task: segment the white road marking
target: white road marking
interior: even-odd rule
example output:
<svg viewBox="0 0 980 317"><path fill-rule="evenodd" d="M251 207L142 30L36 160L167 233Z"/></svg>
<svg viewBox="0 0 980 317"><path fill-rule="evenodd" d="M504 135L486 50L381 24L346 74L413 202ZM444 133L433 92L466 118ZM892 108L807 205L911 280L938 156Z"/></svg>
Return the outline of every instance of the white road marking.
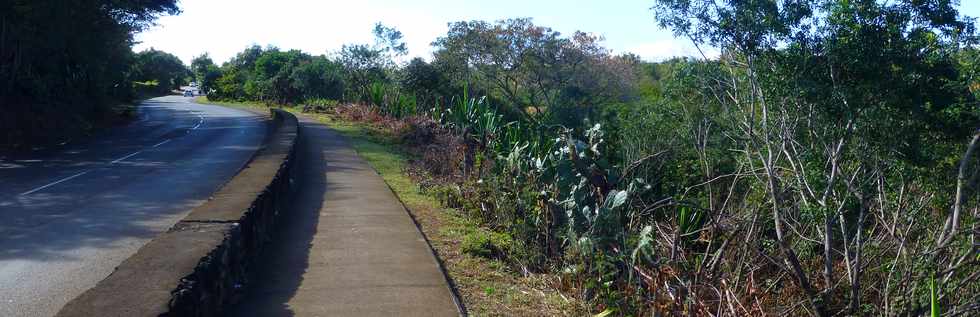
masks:
<svg viewBox="0 0 980 317"><path fill-rule="evenodd" d="M55 185L75 178L83 175L89 172L88 170L87 170L60 180L34 189L20 194L22 196L27 195L44 189Z"/></svg>
<svg viewBox="0 0 980 317"><path fill-rule="evenodd" d="M166 139L168 140L165 140L152 146L154 148L158 147L171 141L171 139Z"/></svg>
<svg viewBox="0 0 980 317"><path fill-rule="evenodd" d="M19 194L21 196L28 195L44 189L58 184L78 177L86 174L92 170L87 170L76 174L59 180L23 193ZM109 164L111 165L116 164L129 158L142 153L142 150L141 150L112 161ZM204 121L204 117L201 113L197 113L199 118L199 122L190 130L196 130L202 125ZM152 146L152 148L158 147L171 141L171 138L163 141Z"/></svg>
<svg viewBox="0 0 980 317"><path fill-rule="evenodd" d="M131 157L141 153L143 151L139 151L135 152L110 162L110 164L115 164Z"/></svg>
<svg viewBox="0 0 980 317"><path fill-rule="evenodd" d="M192 128L192 130L196 130L197 129L202 125L204 120L204 116L202 114L198 113L199 118L199 122Z"/></svg>

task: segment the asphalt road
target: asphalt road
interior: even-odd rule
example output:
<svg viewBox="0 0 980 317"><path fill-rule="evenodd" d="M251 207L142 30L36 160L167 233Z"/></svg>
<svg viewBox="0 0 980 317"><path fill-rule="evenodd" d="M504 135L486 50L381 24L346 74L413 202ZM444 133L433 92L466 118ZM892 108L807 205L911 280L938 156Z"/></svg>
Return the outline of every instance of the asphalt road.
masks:
<svg viewBox="0 0 980 317"><path fill-rule="evenodd" d="M51 149L0 158L0 316L52 316L69 301L111 273L114 268L156 235L167 230L193 207L201 203L241 168L261 144L266 128L263 119L251 113L217 106L193 104L191 98L168 96L149 100L140 106L136 120L87 139Z"/></svg>

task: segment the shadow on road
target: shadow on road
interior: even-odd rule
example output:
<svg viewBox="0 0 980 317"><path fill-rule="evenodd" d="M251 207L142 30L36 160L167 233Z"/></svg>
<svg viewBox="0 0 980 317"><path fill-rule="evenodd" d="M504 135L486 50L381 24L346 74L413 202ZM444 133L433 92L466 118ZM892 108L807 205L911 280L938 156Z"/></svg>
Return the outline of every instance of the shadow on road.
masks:
<svg viewBox="0 0 980 317"><path fill-rule="evenodd" d="M224 182L233 176L258 145L251 140L258 140L264 129L256 129L255 138L242 138L237 131L246 126L259 126L265 123L260 118L214 118L209 120L207 128L188 135L185 127L148 122L106 132L99 138L74 145L57 153L38 153L28 157L8 158L0 161L0 224L0 262L13 260L34 261L72 261L86 256L78 249L103 249L136 242L128 239L149 239L164 231L183 214L203 201ZM190 121L197 118L186 113L170 114L171 110L158 111L159 116L177 121ZM20 195L44 184L66 179L55 186L25 195ZM124 161L110 162L136 152L140 152ZM163 140L169 140L167 146L149 147Z"/></svg>
<svg viewBox="0 0 980 317"><path fill-rule="evenodd" d="M187 98L168 96L143 102L132 122L101 131L89 137L80 137L60 146L20 153L0 153L0 316L43 316L55 314L61 306L111 273L115 267L155 236L165 231L237 173L260 146L266 131L266 119L248 112L216 106L191 104Z"/></svg>
<svg viewBox="0 0 980 317"><path fill-rule="evenodd" d="M320 134L313 131L326 127L301 126L299 147L297 151L297 167L299 171L297 178L297 185L290 208L283 213L273 240L265 249L256 268L255 282L248 286L248 290L237 306L229 310L227 316L256 316L256 312L261 311L261 316L295 316L294 312L288 308L288 302L296 293L303 279L303 275L309 266L310 249L317 231L320 212L327 187L326 172L328 168L323 155L323 150L317 142L310 142L310 138Z"/></svg>

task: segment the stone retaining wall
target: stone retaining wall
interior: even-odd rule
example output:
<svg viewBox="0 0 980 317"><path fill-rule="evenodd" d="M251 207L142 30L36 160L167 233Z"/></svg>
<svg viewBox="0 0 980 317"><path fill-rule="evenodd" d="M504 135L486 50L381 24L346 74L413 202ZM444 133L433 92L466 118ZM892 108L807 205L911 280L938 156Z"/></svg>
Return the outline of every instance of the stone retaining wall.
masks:
<svg viewBox="0 0 980 317"><path fill-rule="evenodd" d="M279 214L285 211L293 186L297 171L294 167L296 143L298 139L298 122L291 113L272 109L273 125L266 143L243 170L214 194L210 200L195 209L167 232L155 238L122 263L109 276L62 308L57 316L209 316L220 315L225 307L235 302L249 283L255 263L265 244L270 240Z"/></svg>

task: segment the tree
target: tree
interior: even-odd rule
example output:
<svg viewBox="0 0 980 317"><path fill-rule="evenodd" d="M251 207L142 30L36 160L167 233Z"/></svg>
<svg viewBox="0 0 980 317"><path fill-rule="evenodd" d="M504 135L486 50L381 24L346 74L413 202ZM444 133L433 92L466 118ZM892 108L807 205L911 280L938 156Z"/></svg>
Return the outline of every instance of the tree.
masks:
<svg viewBox="0 0 980 317"><path fill-rule="evenodd" d="M222 75L220 68L213 64L211 65L207 65L203 71L199 80L200 90L207 94L211 93L215 88L217 81Z"/></svg>
<svg viewBox="0 0 980 317"><path fill-rule="evenodd" d="M175 0L84 0L76 1L30 0L0 1L0 102L4 107L5 115L0 118L0 146L19 146L34 142L53 141L65 134L75 133L102 117L117 102L132 97L128 75L132 58L132 35L150 24L160 15L179 13Z"/></svg>
<svg viewBox="0 0 980 317"><path fill-rule="evenodd" d="M968 47L961 52L959 56L960 66L963 76L963 82L968 84L970 89L974 94L976 99L980 101L980 49L973 47Z"/></svg>
<svg viewBox="0 0 980 317"><path fill-rule="evenodd" d="M344 67L349 90L346 99L353 100L366 100L370 84L377 82L381 83L390 81L392 78L391 74L397 66L395 59L407 54L407 45L403 42L401 32L393 28L385 26L379 22L375 26L373 30L375 41L374 45L360 44L345 44L341 49L338 60Z"/></svg>
<svg viewBox="0 0 980 317"><path fill-rule="evenodd" d="M246 95L244 87L249 79L248 73L244 70L227 65L221 69L221 75L216 80L212 90L208 91L208 98L212 100L234 100L238 101L245 100L256 100Z"/></svg>
<svg viewBox="0 0 980 317"><path fill-rule="evenodd" d="M448 96L457 92L450 90L449 84L438 68L420 58L416 57L411 60L400 72L399 82L401 87L419 99L418 104L429 105L436 103L438 99L444 96Z"/></svg>
<svg viewBox="0 0 980 317"><path fill-rule="evenodd" d="M198 81L202 81L204 76L203 76L206 71L208 66L215 65L214 63L207 53L201 55L193 58L191 64L191 70L194 74L194 76Z"/></svg>
<svg viewBox="0 0 980 317"><path fill-rule="evenodd" d="M950 1L768 1L658 0L653 8L661 25L698 44L719 47L725 51L718 61L705 61L691 72L698 91L693 92L694 107L723 109L718 118L693 117L733 140L740 168L729 175L749 175L758 182L730 183L732 191L742 186L755 187L760 198L750 209L765 212L740 216L769 221L760 238L742 237L738 241L767 241L778 252L761 254L781 261L764 264L787 274L801 295L780 303L784 308L804 300L813 315L855 314L916 315L929 305L913 294L922 293L924 282L937 277L952 290L978 290L976 279L960 273L976 269L976 265L964 265L964 258L976 255L977 247L966 246L977 236L956 229L962 221L960 187L956 188L955 208L930 214L926 210L954 200L949 184L963 184L967 163L960 164L958 176L948 162L956 160L955 143L971 135L978 122L975 99L969 91L954 57L974 35L972 23L959 17ZM939 298L955 310L975 310L976 298L960 298L941 291ZM765 250L765 246L744 245L739 249ZM970 162L974 141L961 162ZM734 294L745 294L741 289L723 289ZM907 200L910 195L923 199L917 202ZM736 261L737 272L746 268ZM904 231L880 229L902 227Z"/></svg>
<svg viewBox="0 0 980 317"><path fill-rule="evenodd" d="M213 90L209 97L216 100L252 100L280 104L296 104L312 99L329 99L338 100L342 98L346 85L343 66L322 55L312 56L298 50L282 51L274 47L262 48L258 46L253 46L246 49L221 67L214 77ZM213 84L201 84L209 87Z"/></svg>
<svg viewBox="0 0 980 317"><path fill-rule="evenodd" d="M260 100L270 101L283 104L288 103L293 103L299 101L300 95L300 91L296 90L290 83L290 76L298 65L309 60L310 56L297 50L292 50L284 52L280 51L276 48L271 48L264 51L255 62L254 75L254 81L258 88L256 97Z"/></svg>
<svg viewBox="0 0 980 317"><path fill-rule="evenodd" d="M403 40L403 36L401 32L394 28L385 26L381 23L377 22L373 30L373 33L375 37L375 48L387 56L387 60L392 61L396 58L407 55L408 51L406 44Z"/></svg>
<svg viewBox="0 0 980 317"><path fill-rule="evenodd" d="M135 80L142 81L156 81L158 84L158 89L164 92L180 88L184 83L184 79L191 73L179 58L171 54L151 48L136 54L133 66L133 75Z"/></svg>
<svg viewBox="0 0 980 317"><path fill-rule="evenodd" d="M345 85L343 78L343 67L338 63L331 61L324 56L315 56L309 61L301 64L295 68L290 75L291 86L298 91L306 98L310 98L340 100L343 96Z"/></svg>
<svg viewBox="0 0 980 317"><path fill-rule="evenodd" d="M482 21L457 22L451 24L447 35L436 40L433 45L437 47L436 64L450 73L450 78L487 88L491 95L507 102L508 106L533 119L532 113L541 113L545 110L562 108L566 111L574 111L575 107L588 107L629 97L632 93L631 79L613 79L617 76L633 76L633 70L621 72L631 66L623 63L628 60L614 58L599 44L600 38L580 31L567 38L549 28L535 25L528 18L503 20L493 24Z"/></svg>
<svg viewBox="0 0 980 317"><path fill-rule="evenodd" d="M217 80L221 75L220 69L218 67L212 60L207 53L206 53L194 58L191 63L191 70L199 84L200 90L206 93L210 92L214 87Z"/></svg>

